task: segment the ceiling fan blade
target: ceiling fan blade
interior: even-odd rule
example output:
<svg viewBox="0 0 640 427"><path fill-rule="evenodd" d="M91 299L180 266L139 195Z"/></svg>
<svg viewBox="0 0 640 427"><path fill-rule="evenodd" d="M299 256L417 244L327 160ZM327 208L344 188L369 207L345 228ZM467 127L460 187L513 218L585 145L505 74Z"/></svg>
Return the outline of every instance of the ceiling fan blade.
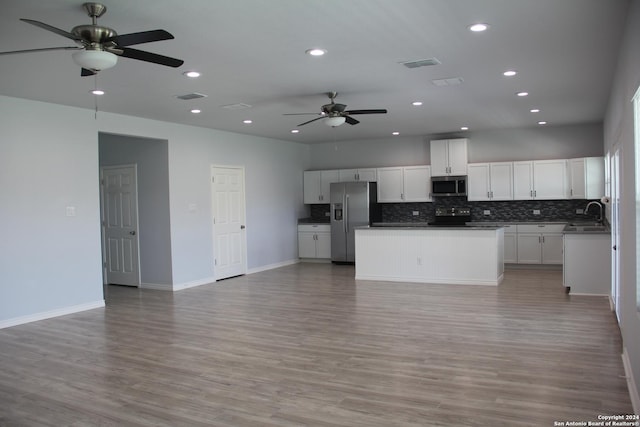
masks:
<svg viewBox="0 0 640 427"><path fill-rule="evenodd" d="M121 56L129 58L158 64L176 68L181 66L184 62L184 61L177 59L153 53L130 48L123 47L122 50Z"/></svg>
<svg viewBox="0 0 640 427"><path fill-rule="evenodd" d="M43 48L33 49L21 50L4 52L0 52L0 55L16 54L34 52L48 51L63 50L75 50L84 49L80 47L52 47L50 48Z"/></svg>
<svg viewBox="0 0 640 427"><path fill-rule="evenodd" d="M89 69L83 68L81 70L81 76L91 76L97 74L97 72Z"/></svg>
<svg viewBox="0 0 640 427"><path fill-rule="evenodd" d="M325 118L324 116L320 117L319 117L308 121L300 124L297 126L302 126L315 121Z"/></svg>
<svg viewBox="0 0 640 427"><path fill-rule="evenodd" d="M322 113L285 113L282 115L322 115Z"/></svg>
<svg viewBox="0 0 640 427"><path fill-rule="evenodd" d="M346 111L344 112L350 115L365 114L386 114L388 110L384 109L369 109L365 110L354 110Z"/></svg>
<svg viewBox="0 0 640 427"><path fill-rule="evenodd" d="M72 40L81 42L83 40L68 32L63 30L44 23L39 21L28 19L21 18L20 20L24 22L28 23L46 30L50 31L67 38Z"/></svg>
<svg viewBox="0 0 640 427"><path fill-rule="evenodd" d="M355 125L361 122L349 116L345 116L346 123L350 124L351 125Z"/></svg>
<svg viewBox="0 0 640 427"><path fill-rule="evenodd" d="M159 29L155 30L118 35L106 40L115 42L118 46L122 47L164 40L174 39L174 36L165 30Z"/></svg>

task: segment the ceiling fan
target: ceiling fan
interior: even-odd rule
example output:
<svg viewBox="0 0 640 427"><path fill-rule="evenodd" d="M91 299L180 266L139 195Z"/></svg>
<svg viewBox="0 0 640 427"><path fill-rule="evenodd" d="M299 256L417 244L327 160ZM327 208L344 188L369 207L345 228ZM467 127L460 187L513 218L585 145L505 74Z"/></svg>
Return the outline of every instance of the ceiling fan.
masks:
<svg viewBox="0 0 640 427"><path fill-rule="evenodd" d="M95 75L98 71L112 67L116 64L118 56L154 63L171 67L180 67L185 61L153 53L130 48L128 46L151 42L173 39L173 35L162 29L119 35L112 29L97 24L97 18L101 17L106 11L106 6L99 3L84 3L83 6L89 16L92 20L92 24L75 26L70 32L51 26L45 23L29 19L19 19L22 21L52 32L76 42L79 46L56 47L13 51L0 53L2 55L55 50L77 50L72 56L74 61L82 67L81 76Z"/></svg>
<svg viewBox="0 0 640 427"><path fill-rule="evenodd" d="M329 97L331 102L322 106L320 113L297 113L283 114L286 115L307 115L312 114L321 116L297 125L302 126L315 121L325 119L324 123L328 126L334 127L339 126L346 122L351 125L355 125L361 122L351 117L352 115L371 114L386 114L388 110L384 109L349 110L346 110L346 105L335 103L335 99L338 95L337 92L328 92L325 94Z"/></svg>

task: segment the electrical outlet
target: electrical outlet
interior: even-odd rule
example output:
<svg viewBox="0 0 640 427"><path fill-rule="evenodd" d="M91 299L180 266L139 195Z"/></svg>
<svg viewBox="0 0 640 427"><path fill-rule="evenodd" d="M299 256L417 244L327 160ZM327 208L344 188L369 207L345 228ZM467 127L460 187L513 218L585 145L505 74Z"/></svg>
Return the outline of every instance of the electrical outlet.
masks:
<svg viewBox="0 0 640 427"><path fill-rule="evenodd" d="M534 209L533 211L533 215L540 215L540 213L541 213L539 209Z"/></svg>
<svg viewBox="0 0 640 427"><path fill-rule="evenodd" d="M412 215L415 216L419 216L419 211L412 211Z"/></svg>
<svg viewBox="0 0 640 427"><path fill-rule="evenodd" d="M483 215L491 215L491 211L489 210L483 210Z"/></svg>
<svg viewBox="0 0 640 427"><path fill-rule="evenodd" d="M576 214L584 214L584 209L576 209Z"/></svg>

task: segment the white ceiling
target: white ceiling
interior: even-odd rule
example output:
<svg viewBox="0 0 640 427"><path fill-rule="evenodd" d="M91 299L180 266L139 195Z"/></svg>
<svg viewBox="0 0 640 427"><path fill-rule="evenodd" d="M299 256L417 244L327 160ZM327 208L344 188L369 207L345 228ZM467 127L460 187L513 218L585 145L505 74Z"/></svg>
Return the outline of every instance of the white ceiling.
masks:
<svg viewBox="0 0 640 427"><path fill-rule="evenodd" d="M458 132L462 125L474 130L536 126L538 120L548 120L549 126L603 121L629 0L187 0L103 0L108 10L98 22L122 34L161 28L173 34L176 39L132 47L185 60L185 65L176 69L120 57L116 67L100 72L96 82L107 94L98 99L98 110L306 143L360 139L389 138L394 130L405 136ZM0 94L93 109L95 77L82 77L68 50L0 56ZM0 51L75 45L70 40L23 22L18 18L34 19L65 30L91 22L78 0L0 0ZM283 113L320 112L328 91L339 91L337 101L353 109L388 108L388 114L355 116L362 123L352 126L347 124L331 129L319 121L300 127L299 135L289 132L313 116L284 116ZM410 69L398 63L435 57L441 65ZM436 87L432 79L462 77L460 86ZM466 26L481 21L491 25L486 33L471 33ZM194 92L209 95L202 100L181 101L174 96ZM329 51L324 57L309 57L304 50L318 46ZM188 69L203 73L199 79L189 79L181 74ZM245 103L253 107L234 111L221 106ZM507 69L517 69L520 74L509 79L501 75ZM529 97L517 98L516 91L529 91ZM415 99L425 103L418 108L410 105ZM201 108L201 115L190 114L191 108ZM528 112L533 106L542 110L536 114ZM250 126L242 123L244 119L254 120Z"/></svg>

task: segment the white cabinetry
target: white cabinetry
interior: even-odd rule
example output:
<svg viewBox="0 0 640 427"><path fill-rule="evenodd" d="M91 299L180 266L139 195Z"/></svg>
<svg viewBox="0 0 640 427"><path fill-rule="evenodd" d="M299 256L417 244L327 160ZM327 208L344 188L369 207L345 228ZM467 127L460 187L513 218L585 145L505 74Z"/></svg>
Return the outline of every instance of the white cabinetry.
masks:
<svg viewBox="0 0 640 427"><path fill-rule="evenodd" d="M570 198L577 199L599 199L604 196L604 157L589 157L587 158L570 159L568 162L570 190Z"/></svg>
<svg viewBox="0 0 640 427"><path fill-rule="evenodd" d="M469 164L467 168L468 179L467 183L468 187L468 201L507 200L513 200L513 162L499 162L497 163L481 163Z"/></svg>
<svg viewBox="0 0 640 427"><path fill-rule="evenodd" d="M373 182L377 181L376 168L368 168L366 169L347 169L339 170L339 182L363 181Z"/></svg>
<svg viewBox="0 0 640 427"><path fill-rule="evenodd" d="M567 161L563 159L561 160L525 161L513 162L513 187L515 200L529 200L533 199L542 200L551 200L568 199Z"/></svg>
<svg viewBox="0 0 640 427"><path fill-rule="evenodd" d="M562 234L565 224L519 224L517 227L517 251L518 263L523 264L562 264L563 260L562 247L563 249Z"/></svg>
<svg viewBox="0 0 640 427"><path fill-rule="evenodd" d="M518 263L517 240L517 225L504 225L504 263Z"/></svg>
<svg viewBox="0 0 640 427"><path fill-rule="evenodd" d="M331 240L330 225L326 224L305 224L303 225L298 225L298 244L299 258L316 259L331 259Z"/></svg>
<svg viewBox="0 0 640 427"><path fill-rule="evenodd" d="M607 233L600 233L596 234L564 234L564 241L563 283L565 287L570 287L570 294L607 295L611 294L611 264L610 260L611 246L611 236Z"/></svg>
<svg viewBox="0 0 640 427"><path fill-rule="evenodd" d="M304 178L303 186L304 190L304 204L326 204L330 203L330 184L339 180L339 170L326 170L324 171L304 171Z"/></svg>
<svg viewBox="0 0 640 427"><path fill-rule="evenodd" d="M397 167L381 168L377 169L377 173L378 181L377 185L378 197L378 202L383 203L416 202L431 202L430 187L431 170L429 166L411 166L409 167Z"/></svg>
<svg viewBox="0 0 640 427"><path fill-rule="evenodd" d="M431 164L431 172L433 176L460 175L467 175L467 164L468 160L467 155L467 139L452 139L448 140L433 140L430 142Z"/></svg>

